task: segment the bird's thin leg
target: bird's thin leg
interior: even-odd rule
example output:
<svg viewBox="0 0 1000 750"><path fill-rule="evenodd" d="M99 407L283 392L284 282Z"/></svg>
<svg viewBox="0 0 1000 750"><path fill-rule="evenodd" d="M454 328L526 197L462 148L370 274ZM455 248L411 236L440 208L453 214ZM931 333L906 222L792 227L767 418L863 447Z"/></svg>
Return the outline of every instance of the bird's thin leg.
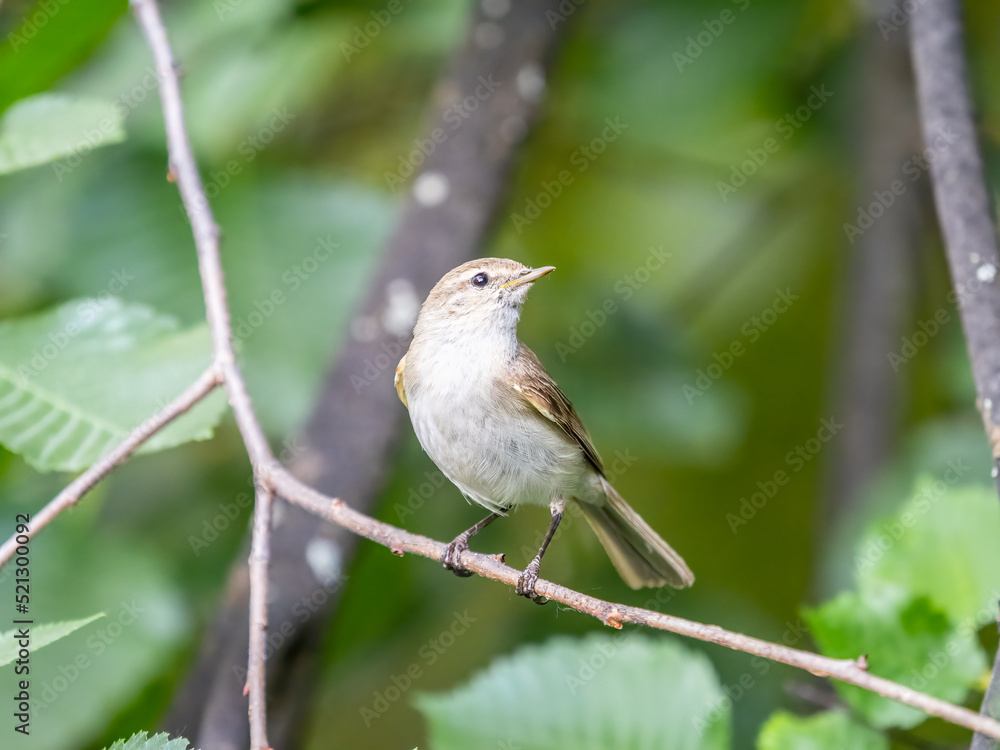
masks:
<svg viewBox="0 0 1000 750"><path fill-rule="evenodd" d="M454 540L447 545L442 556L442 566L461 577L473 576L472 572L467 570L460 562L460 556L462 552L469 549L469 540L502 515L494 512L457 536Z"/></svg>
<svg viewBox="0 0 1000 750"><path fill-rule="evenodd" d="M537 554L520 575L515 588L517 594L528 598L539 604L545 604L548 600L534 592L539 573L541 559L553 537L562 518L565 506L564 500L552 501L551 507L551 521L545 537Z"/></svg>

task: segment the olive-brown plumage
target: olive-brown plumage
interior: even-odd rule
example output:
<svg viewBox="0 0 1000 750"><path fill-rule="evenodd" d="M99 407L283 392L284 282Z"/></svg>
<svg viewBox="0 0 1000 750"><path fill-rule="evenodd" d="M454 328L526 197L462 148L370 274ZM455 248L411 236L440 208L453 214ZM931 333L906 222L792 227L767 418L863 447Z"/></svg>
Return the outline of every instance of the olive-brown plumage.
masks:
<svg viewBox="0 0 1000 750"><path fill-rule="evenodd" d="M606 479L600 457L573 406L544 369L535 354L516 338L522 304L533 282L554 268L531 269L511 260L488 258L468 262L447 273L434 287L421 308L410 347L396 369L396 386L423 449L467 498L492 511L489 517L457 537L448 547L443 563L458 574L466 574L458 559L470 537L510 509L523 504L549 505L553 517L541 549L519 578L517 593L537 599L534 588L541 559L568 502L578 504L622 577L631 587L690 586L695 578L681 557L626 503Z"/></svg>

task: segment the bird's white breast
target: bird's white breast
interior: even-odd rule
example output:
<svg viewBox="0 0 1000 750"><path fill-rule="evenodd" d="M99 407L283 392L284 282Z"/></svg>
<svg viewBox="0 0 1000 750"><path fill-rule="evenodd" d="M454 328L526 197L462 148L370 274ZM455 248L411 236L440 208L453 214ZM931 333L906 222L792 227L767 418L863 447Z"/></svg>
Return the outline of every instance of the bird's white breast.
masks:
<svg viewBox="0 0 1000 750"><path fill-rule="evenodd" d="M587 480L587 467L579 446L558 427L543 417L505 385L510 369L509 353L491 349L487 339L474 335L456 335L452 338L439 337L433 350L423 348L418 358L408 354L404 376L410 417L419 442L438 467L467 497L489 509L502 511L519 504L548 504L554 499L573 497Z"/></svg>

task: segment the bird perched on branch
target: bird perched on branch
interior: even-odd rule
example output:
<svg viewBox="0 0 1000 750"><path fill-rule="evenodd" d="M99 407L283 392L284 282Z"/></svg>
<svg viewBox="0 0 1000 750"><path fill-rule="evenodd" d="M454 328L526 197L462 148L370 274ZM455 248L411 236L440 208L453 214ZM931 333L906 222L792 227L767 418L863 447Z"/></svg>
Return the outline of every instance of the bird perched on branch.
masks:
<svg viewBox="0 0 1000 750"><path fill-rule="evenodd" d="M400 399L406 405L418 440L431 459L468 499L491 511L490 515L458 536L447 547L441 562L458 575L471 575L459 561L472 536L515 507L526 505L549 506L552 520L538 553L520 575L516 593L543 602L535 591L541 559L559 524L567 503L577 503L624 581L632 588L670 586L681 588L692 585L694 576L682 558L628 505L605 477L600 457L573 406L545 370L534 353L517 339L517 326L526 294L535 281L554 270L551 266L533 269L508 259L487 258L468 262L447 273L434 287L421 307L410 347L396 368L395 383Z"/></svg>

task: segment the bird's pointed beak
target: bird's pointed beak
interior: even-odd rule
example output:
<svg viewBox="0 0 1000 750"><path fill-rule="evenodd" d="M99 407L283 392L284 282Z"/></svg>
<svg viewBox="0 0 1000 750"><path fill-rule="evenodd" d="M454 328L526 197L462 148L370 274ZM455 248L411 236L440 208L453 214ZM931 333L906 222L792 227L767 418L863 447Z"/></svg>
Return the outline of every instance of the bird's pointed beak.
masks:
<svg viewBox="0 0 1000 750"><path fill-rule="evenodd" d="M543 276L555 270L555 266L546 266L536 269L530 269L526 271L520 276L502 285L502 288L509 288L518 286L524 284L532 283Z"/></svg>

